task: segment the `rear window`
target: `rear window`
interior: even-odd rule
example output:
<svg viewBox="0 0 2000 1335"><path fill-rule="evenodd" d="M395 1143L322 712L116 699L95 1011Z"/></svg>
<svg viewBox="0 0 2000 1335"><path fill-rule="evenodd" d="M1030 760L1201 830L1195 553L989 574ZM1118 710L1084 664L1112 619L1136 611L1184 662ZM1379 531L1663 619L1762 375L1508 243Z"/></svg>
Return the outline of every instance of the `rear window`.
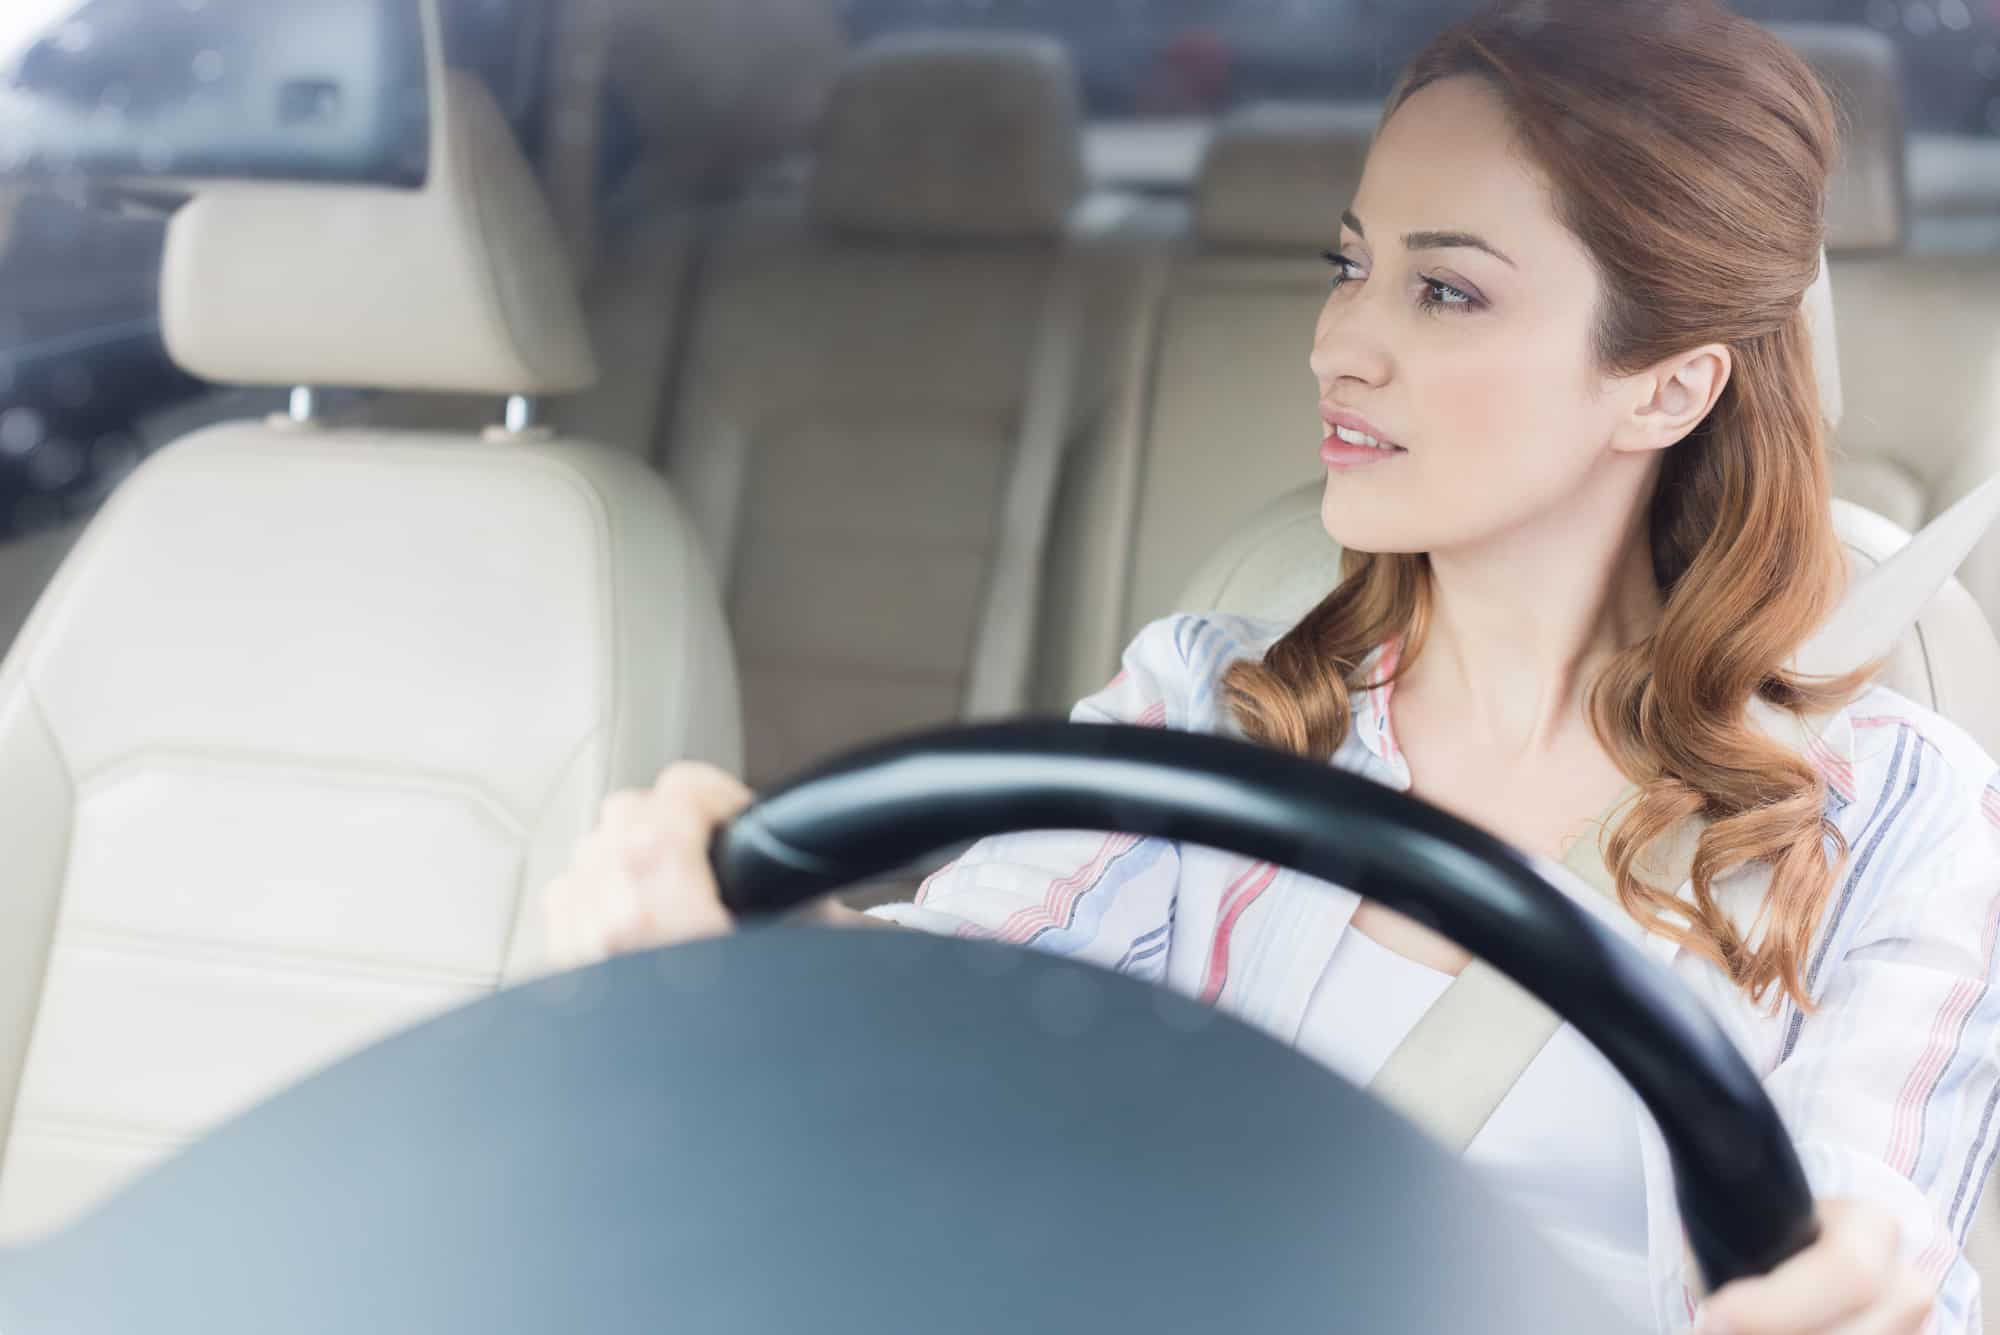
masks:
<svg viewBox="0 0 2000 1335"><path fill-rule="evenodd" d="M1479 7L1478 0L1038 0L845 0L850 29L858 38L908 28L1028 29L1050 33L1071 47L1081 68L1087 105L1098 117L1147 117L1210 113L1243 101L1271 98L1380 98L1399 69L1441 26ZM2000 0L1744 0L1733 7L1756 20L1864 23L1892 37L1902 56L1912 129L1964 135L2000 136Z"/></svg>

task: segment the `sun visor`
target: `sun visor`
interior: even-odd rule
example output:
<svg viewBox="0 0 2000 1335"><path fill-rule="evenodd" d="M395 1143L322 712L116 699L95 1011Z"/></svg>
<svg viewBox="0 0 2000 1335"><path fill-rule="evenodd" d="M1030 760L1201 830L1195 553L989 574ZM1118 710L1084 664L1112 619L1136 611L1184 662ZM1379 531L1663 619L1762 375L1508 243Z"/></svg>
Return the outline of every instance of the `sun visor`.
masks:
<svg viewBox="0 0 2000 1335"><path fill-rule="evenodd" d="M0 31L0 174L29 180L207 178L338 181L409 187L422 183L428 155L424 24L416 0L210 0L198 4L86 0L81 4L35 5Z"/></svg>

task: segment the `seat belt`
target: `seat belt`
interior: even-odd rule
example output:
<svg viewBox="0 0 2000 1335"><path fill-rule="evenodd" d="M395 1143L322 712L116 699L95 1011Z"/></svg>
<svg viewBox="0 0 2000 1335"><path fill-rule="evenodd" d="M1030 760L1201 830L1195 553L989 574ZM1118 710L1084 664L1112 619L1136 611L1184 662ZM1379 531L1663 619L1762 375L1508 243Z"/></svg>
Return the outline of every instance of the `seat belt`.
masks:
<svg viewBox="0 0 2000 1335"><path fill-rule="evenodd" d="M1454 1153L1463 1153L1530 1064L1562 1025L1562 1018L1518 984L1480 958L1469 963L1411 1029L1370 1082L1368 1088ZM1562 863L1615 904L1616 883L1602 856L1602 843L1614 815L1638 790L1630 785L1607 811L1591 822L1567 850ZM1647 863L1648 880L1676 887L1686 882L1704 822L1691 818L1676 831L1666 848L1652 850Z"/></svg>
<svg viewBox="0 0 2000 1335"><path fill-rule="evenodd" d="M1077 214L1049 282L1031 356L1023 412L999 516L999 533L985 586L959 713L967 723L1019 714L1027 704L1044 554L1065 456L1076 423L1075 397L1086 316L1086 266L1096 254L1104 236L1130 213L1131 202L1103 196L1085 203ZM1133 317L1151 320L1151 310L1137 309ZM1151 290L1142 272L1141 293ZM1157 263L1150 254L1137 263Z"/></svg>

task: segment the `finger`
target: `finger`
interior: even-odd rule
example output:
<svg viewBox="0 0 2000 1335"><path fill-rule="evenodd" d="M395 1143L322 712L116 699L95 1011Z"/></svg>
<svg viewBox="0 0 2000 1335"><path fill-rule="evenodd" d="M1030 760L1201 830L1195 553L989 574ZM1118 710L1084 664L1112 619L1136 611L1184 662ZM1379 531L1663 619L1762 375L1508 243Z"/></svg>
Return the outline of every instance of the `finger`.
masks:
<svg viewBox="0 0 2000 1335"><path fill-rule="evenodd" d="M705 848L694 845L676 844L640 889L640 896L658 926L671 934L672 939L722 934L732 930L735 920L722 903Z"/></svg>
<svg viewBox="0 0 2000 1335"><path fill-rule="evenodd" d="M1898 1228L1892 1216L1878 1209L1853 1202L1821 1202L1820 1211L1821 1235L1813 1244L1766 1275L1739 1280L1723 1287L1704 1304L1704 1318L1731 1335L1786 1335L1833 1326L1861 1315L1887 1287L1897 1261Z"/></svg>
<svg viewBox="0 0 2000 1335"><path fill-rule="evenodd" d="M646 809L649 794L644 790L626 788L612 791L606 795L600 804L593 832L625 827L641 816Z"/></svg>
<svg viewBox="0 0 2000 1335"><path fill-rule="evenodd" d="M679 762L663 771L654 788L655 795L681 797L710 825L720 824L733 819L754 800L754 794L736 778L717 767L698 762Z"/></svg>

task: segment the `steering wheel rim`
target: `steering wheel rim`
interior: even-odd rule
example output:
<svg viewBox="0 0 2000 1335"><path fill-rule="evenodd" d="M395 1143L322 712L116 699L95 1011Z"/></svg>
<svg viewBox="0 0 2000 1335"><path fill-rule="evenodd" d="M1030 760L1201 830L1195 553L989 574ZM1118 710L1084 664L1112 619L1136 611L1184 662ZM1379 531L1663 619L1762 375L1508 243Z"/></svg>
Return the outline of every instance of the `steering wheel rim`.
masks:
<svg viewBox="0 0 2000 1335"><path fill-rule="evenodd" d="M1518 849L1422 800L1332 767L1228 737L1117 725L1023 722L928 731L852 752L768 793L715 835L710 855L725 905L745 918L777 914L824 893L894 870L936 849L993 834L1027 830L1094 828L1206 845L1276 863L1345 886L1430 926L1489 962L1572 1023L1616 1068L1653 1115L1674 1163L1677 1195L1693 1252L1710 1288L1772 1269L1816 1237L1812 1196L1789 1136L1757 1077L1712 1017L1677 980L1564 894Z"/></svg>

